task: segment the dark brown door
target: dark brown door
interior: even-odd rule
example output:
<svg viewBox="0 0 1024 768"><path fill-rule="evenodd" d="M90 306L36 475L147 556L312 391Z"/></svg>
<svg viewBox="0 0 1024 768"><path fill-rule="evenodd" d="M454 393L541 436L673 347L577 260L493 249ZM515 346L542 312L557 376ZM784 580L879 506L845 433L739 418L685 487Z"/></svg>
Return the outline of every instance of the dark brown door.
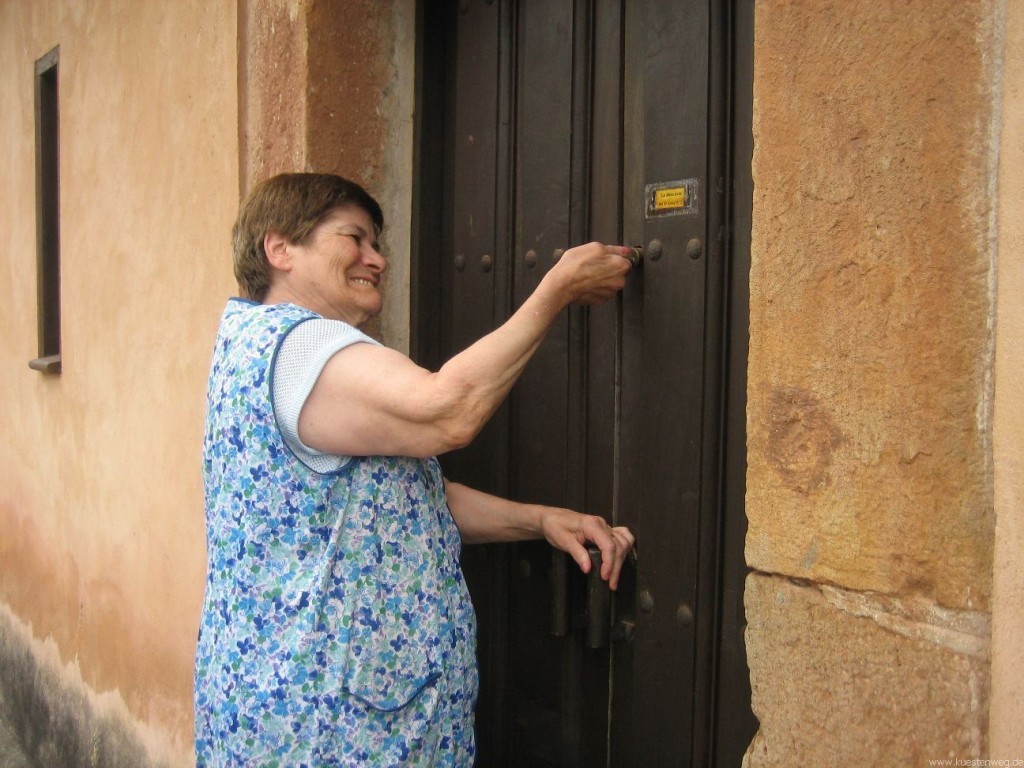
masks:
<svg viewBox="0 0 1024 768"><path fill-rule="evenodd" d="M746 253L733 221L739 198L731 158L736 151L734 77L737 17L732 4L689 0L457 0L420 4L420 122L414 356L434 367L501 323L536 286L564 247L592 240L640 245L645 255L620 298L600 308L572 307L556 324L509 399L472 447L441 458L448 476L502 496L590 511L631 526L638 537L637 557L619 594L609 599L543 542L467 549L463 560L480 620L481 698L477 712L481 766L736 766L754 730L742 646L742 472L742 452L729 449L742 441L742 365L731 340L745 335L745 316L729 298L739 296Z"/></svg>

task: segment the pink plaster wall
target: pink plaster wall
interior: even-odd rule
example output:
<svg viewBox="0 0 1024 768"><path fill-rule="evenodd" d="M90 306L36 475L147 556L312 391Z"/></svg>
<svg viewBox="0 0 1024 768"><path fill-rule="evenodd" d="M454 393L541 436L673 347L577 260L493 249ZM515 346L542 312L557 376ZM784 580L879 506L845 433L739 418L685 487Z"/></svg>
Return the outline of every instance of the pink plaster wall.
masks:
<svg viewBox="0 0 1024 768"><path fill-rule="evenodd" d="M0 415L0 602L28 628L36 641L53 643L68 678L79 678L93 695L120 698L130 718L153 732L152 749L188 760L191 753L191 672L205 565L200 459L206 377L215 328L225 297L233 293L228 234L237 204L238 174L236 12L232 4L187 0L172 3L31 1L0 3L0 164L3 180L0 230L6 234L0 317L3 339L0 385L6 404ZM63 374L51 377L28 369L27 362L36 356L33 101L34 60L60 45L60 183Z"/></svg>
<svg viewBox="0 0 1024 768"><path fill-rule="evenodd" d="M992 658L991 753L995 759L1024 759L1024 578L1024 384L1020 373L1024 368L1024 244L1024 60L1024 0L1008 0L1002 84L1002 108L998 197L999 203L994 429L996 534L994 560Z"/></svg>

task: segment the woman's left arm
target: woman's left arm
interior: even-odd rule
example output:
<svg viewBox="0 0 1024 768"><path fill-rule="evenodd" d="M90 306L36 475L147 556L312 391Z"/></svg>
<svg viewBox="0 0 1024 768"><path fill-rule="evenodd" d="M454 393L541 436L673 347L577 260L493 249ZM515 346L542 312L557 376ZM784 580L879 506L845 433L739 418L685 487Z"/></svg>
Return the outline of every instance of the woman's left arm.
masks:
<svg viewBox="0 0 1024 768"><path fill-rule="evenodd" d="M582 514L568 509L515 502L479 491L446 479L445 484L449 508L460 530L464 543L470 544L519 541L543 538L556 548L566 552L575 560L584 573L589 573L592 564L586 546L588 542L597 546L602 552L601 577L607 580L611 589L616 590L623 562L633 547L636 540L627 527L612 527L600 516Z"/></svg>

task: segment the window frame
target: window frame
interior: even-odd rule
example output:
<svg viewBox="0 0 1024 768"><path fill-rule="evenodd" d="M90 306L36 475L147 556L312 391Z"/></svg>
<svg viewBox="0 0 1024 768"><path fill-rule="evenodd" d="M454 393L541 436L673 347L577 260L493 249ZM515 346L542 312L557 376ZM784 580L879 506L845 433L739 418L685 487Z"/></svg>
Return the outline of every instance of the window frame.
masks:
<svg viewBox="0 0 1024 768"><path fill-rule="evenodd" d="M36 207L37 306L38 357L29 362L29 367L42 373L56 374L61 372L60 242L59 191L59 45L35 62L35 137Z"/></svg>

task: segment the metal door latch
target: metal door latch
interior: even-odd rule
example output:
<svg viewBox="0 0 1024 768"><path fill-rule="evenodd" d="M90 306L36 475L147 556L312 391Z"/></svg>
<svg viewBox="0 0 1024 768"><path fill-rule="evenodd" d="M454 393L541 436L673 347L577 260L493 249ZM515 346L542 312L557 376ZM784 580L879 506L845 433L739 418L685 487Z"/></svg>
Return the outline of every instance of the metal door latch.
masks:
<svg viewBox="0 0 1024 768"><path fill-rule="evenodd" d="M616 602L614 616L610 587L601 576L602 556L599 548L590 545L588 552L592 566L586 577L585 603L570 621L567 583L568 556L561 552L553 552L551 634L557 637L565 637L572 629L583 630L585 646L594 649L608 648L610 642L630 642L635 626L635 600L636 556L635 551L628 556L620 576L619 593L625 598L623 603Z"/></svg>
<svg viewBox="0 0 1024 768"><path fill-rule="evenodd" d="M590 547L588 551L590 556L591 566L587 581L586 620L586 645L591 648L604 648L608 646L610 627L610 590L608 584L601 576L602 557L600 550L596 547Z"/></svg>

